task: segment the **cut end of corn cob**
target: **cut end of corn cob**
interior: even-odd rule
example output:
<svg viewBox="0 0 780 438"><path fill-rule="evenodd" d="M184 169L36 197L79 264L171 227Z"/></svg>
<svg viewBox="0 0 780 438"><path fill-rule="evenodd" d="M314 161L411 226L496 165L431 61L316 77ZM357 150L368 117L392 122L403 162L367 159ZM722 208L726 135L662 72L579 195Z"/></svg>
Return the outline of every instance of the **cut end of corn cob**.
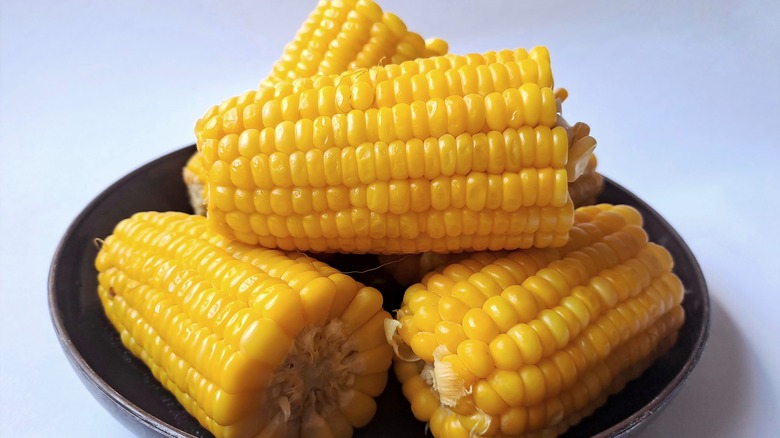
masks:
<svg viewBox="0 0 780 438"><path fill-rule="evenodd" d="M207 175L203 166L202 157L197 151L187 162L183 170L183 179L187 188L190 203L195 214L200 215L205 215L207 210L208 200L206 188Z"/></svg>
<svg viewBox="0 0 780 438"><path fill-rule="evenodd" d="M605 402L607 396L620 390L674 344L685 315L682 309L683 285L672 272L673 258L664 248L648 241L639 213L631 207L601 204L577 209L568 244L559 248L476 254L429 274L406 291L392 337L418 361L396 361L395 371L416 418L428 422L434 437L469 436L521 436L538 433L558 435Z"/></svg>
<svg viewBox="0 0 780 438"><path fill-rule="evenodd" d="M208 231L205 218L184 213L139 213L117 225L113 234L106 238L95 262L99 281L98 293L107 316L119 333L123 344L149 367L153 374L204 427L219 437L352 436L352 430L366 425L377 411L374 398L383 391L393 352L385 340L384 323L391 316L382 309L382 295L375 289L365 286L325 264L305 256L244 245Z"/></svg>
<svg viewBox="0 0 780 438"><path fill-rule="evenodd" d="M604 179L602 175L597 172L597 159L595 153L590 157L582 175L574 181L569 184L569 193L575 207L579 207L596 203L599 195L603 192L604 186Z"/></svg>

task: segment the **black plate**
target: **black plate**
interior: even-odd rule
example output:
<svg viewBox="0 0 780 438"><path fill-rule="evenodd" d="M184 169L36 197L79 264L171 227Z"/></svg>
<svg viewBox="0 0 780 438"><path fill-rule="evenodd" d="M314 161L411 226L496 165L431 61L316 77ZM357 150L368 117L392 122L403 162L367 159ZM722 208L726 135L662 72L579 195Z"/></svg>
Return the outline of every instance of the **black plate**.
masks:
<svg viewBox="0 0 780 438"><path fill-rule="evenodd" d="M211 437L152 376L143 363L126 351L104 314L96 293L96 275L93 265L97 250L94 240L110 234L117 223L137 211L156 210L191 211L181 177L182 166L195 150L190 146L162 157L139 168L112 185L87 206L66 232L54 256L49 276L49 304L54 327L65 354L80 378L96 399L127 427L139 436ZM676 262L675 271L687 289L683 304L687 317L676 346L622 392L610 398L607 404L569 431L565 436L624 436L641 428L669 402L698 361L708 334L710 307L706 284L695 258L675 230L656 212L633 194L608 179L601 202L620 203L634 206L643 214L650 239L663 245L671 252ZM392 379L378 402L380 408L374 420L365 428L356 432L355 437L425 437L425 426L414 419L396 381ZM387 307L395 305L388 300Z"/></svg>

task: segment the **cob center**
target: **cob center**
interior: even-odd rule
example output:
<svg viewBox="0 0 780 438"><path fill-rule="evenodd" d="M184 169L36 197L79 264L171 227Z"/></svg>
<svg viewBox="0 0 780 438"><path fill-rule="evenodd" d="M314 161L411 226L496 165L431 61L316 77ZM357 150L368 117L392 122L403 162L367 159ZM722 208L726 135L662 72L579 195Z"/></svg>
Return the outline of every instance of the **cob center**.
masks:
<svg viewBox="0 0 780 438"><path fill-rule="evenodd" d="M349 334L343 322L335 318L322 327L312 326L304 328L297 337L287 357L274 373L269 391L269 399L277 405L283 417L284 422L288 423L288 435L298 436L298 428L305 427L302 420L319 417L326 418L339 408L339 398L354 382L355 376L362 370L357 349L348 340ZM316 417L309 414L316 413Z"/></svg>

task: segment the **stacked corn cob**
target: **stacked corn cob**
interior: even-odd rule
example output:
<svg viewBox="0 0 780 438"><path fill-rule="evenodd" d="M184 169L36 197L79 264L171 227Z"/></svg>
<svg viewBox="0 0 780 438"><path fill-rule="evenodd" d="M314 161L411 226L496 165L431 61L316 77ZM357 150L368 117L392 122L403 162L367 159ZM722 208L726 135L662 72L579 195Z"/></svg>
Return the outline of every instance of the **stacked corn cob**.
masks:
<svg viewBox="0 0 780 438"><path fill-rule="evenodd" d="M680 281L671 273L672 259L662 247L648 242L637 211L625 206L575 206L594 203L604 181L595 171L594 141L586 124L568 125L560 114L566 90L554 91L548 51L540 47L461 56L448 54L443 40L424 40L370 0L322 0L258 88L214 106L196 124L198 151L183 170L196 211L207 204L207 218L179 213L140 213L120 223L104 242L96 261L101 303L124 343L203 426L219 437L347 437L372 419L395 351L395 371L416 418L429 423L435 437L512 436L561 433L595 408L672 344L682 320ZM373 253L396 258L396 278L410 284L395 321L382 307L382 293L299 251Z"/></svg>
<svg viewBox="0 0 780 438"><path fill-rule="evenodd" d="M285 82L251 91L207 112L196 126L198 146L209 174L209 220L218 230L243 242L291 250L337 252L409 253L509 249L563 245L570 227L573 207L568 194L568 180L576 178L578 163L587 160L596 143L580 141L570 146L568 130L559 123L547 50L539 48L462 56L448 55L359 71ZM576 158L569 152L582 149Z"/></svg>

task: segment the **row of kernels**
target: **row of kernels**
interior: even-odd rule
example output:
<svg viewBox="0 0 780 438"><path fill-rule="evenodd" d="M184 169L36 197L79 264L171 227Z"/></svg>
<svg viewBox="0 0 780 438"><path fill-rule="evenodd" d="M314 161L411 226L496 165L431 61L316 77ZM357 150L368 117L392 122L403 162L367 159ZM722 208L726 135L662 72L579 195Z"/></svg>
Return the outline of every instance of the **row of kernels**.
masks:
<svg viewBox="0 0 780 438"><path fill-rule="evenodd" d="M522 49L505 49L497 51L489 51L482 54L482 56L487 63L502 62L507 62L512 60L516 60L528 58L532 59L540 63L549 63L550 59L550 55L548 49L543 46L536 46L528 50Z"/></svg>
<svg viewBox="0 0 780 438"><path fill-rule="evenodd" d="M355 4L347 4L336 2L321 10L315 10L298 33L293 42L286 47L282 58L275 64L271 74L264 84L320 74L330 74L339 73L348 68L362 68L376 65L385 58L390 62L399 63L411 59L438 54L428 48L422 38L414 32L409 32L402 20L392 13L384 13L376 3L369 1L360 1ZM434 47L446 52L446 47L439 44Z"/></svg>
<svg viewBox="0 0 780 438"><path fill-rule="evenodd" d="M502 51L503 55L499 59L491 51L485 54L455 55L451 54L429 58L421 57L387 65L365 64L350 70L334 75L320 75L295 79L291 81L262 86L256 102L262 104L272 99L282 99L293 93L330 86L350 86L364 81L372 89L382 82L391 82L404 77L408 77L403 81L409 81L411 77L420 76L410 81L421 85L428 82L428 96L442 98L452 94L464 95L473 90L483 89L484 95L491 91L502 91L510 87L517 87L526 83L535 83L542 87L552 87L552 77L550 72L549 59L530 58L524 49ZM482 78L491 82L494 86L480 85ZM408 89L408 86L401 84L391 88ZM447 83L445 87L440 84L443 75L447 75L444 79ZM534 48L533 52L544 48Z"/></svg>
<svg viewBox="0 0 780 438"><path fill-rule="evenodd" d="M440 177L433 180L419 179L408 181L377 182L350 188L340 185L324 188L299 187L295 188L247 189L217 186L211 196L214 208L227 212L236 210L240 212L283 215L337 212L352 208L364 209L373 214L431 213L433 221L440 220L447 224L450 216L463 209L475 214L484 211L497 213L504 221L510 215L525 215L514 218L515 222L526 217L531 224L530 228L552 229L563 220L560 216L571 210L565 191L565 178L555 178L557 173L550 170L539 172L534 169L520 174L528 177L517 184L515 178L495 175L475 174L464 177ZM511 191L522 191L532 185L538 194L532 192L526 197L519 196ZM509 228L514 229L521 223L516 222ZM561 214L550 214L547 210Z"/></svg>
<svg viewBox="0 0 780 438"><path fill-rule="evenodd" d="M426 101L437 98L444 99L449 96L465 96L469 94L477 94L485 96L495 92L502 93L507 90L520 87L524 84L539 84L537 64L530 59L517 62L499 63L487 65L467 65L451 70L432 70L424 73L400 75L392 79L384 79L383 76L389 76L389 69L376 73L372 81L365 80L345 81L337 83L336 98L340 103L339 110L378 108L390 106L400 103L411 103L417 101ZM355 99L362 93L370 94L363 99ZM359 77L359 73L350 76L344 76L341 78Z"/></svg>
<svg viewBox="0 0 780 438"><path fill-rule="evenodd" d="M338 34L325 48L326 50L323 58L317 69L317 74L333 74L342 72L346 70L351 62L355 61L371 37L371 29L375 22L369 17L361 13L356 9L348 12L346 19Z"/></svg>
<svg viewBox="0 0 780 438"><path fill-rule="evenodd" d="M237 232L249 233L253 232L260 236L329 238L344 237L398 238L413 239L423 234L434 238L455 237L462 235L505 235L514 236L527 233L554 233L566 236L566 228L569 224L565 208L543 207L530 207L510 213L500 210L483 210L478 212L459 208L452 208L442 211L435 210L418 212L410 211L398 214L390 213L375 213L364 207L349 207L339 210L328 210L301 214L285 211L279 214L270 206L265 206L270 212L251 213L235 210L211 210L215 220L221 216L229 227Z"/></svg>
<svg viewBox="0 0 780 438"><path fill-rule="evenodd" d="M424 75L432 71L455 71L465 66L475 67L480 66L487 66L498 63L510 64L531 61L535 63L538 70L534 72L528 72L523 83L534 82L542 86L553 87L549 63L549 56L536 56L547 50L542 47L537 47L530 50L533 55L529 56L529 52L524 49L509 49L498 52L487 52L483 54L472 54L464 55L448 54L426 58L419 58L406 61L368 69L368 73L372 82L376 83L386 80L391 80L403 76ZM341 73L342 77L350 75L351 72ZM534 74L536 80L530 80ZM427 46L432 47L430 41Z"/></svg>
<svg viewBox="0 0 780 438"><path fill-rule="evenodd" d="M302 49L298 54L298 61L295 65L294 70L290 70L285 78L279 79L290 79L294 77L308 77L316 74L328 48L329 43L334 40L341 31L342 26L346 19L350 9L342 2L334 2L325 10L318 26L312 34L312 37L306 45L302 45Z"/></svg>
<svg viewBox="0 0 780 438"><path fill-rule="evenodd" d="M177 349L172 345L171 350L193 367L199 370L204 377L218 384L228 378L224 375L225 365L232 354L236 351L232 345L228 344L211 330L205 326L195 331L203 336L198 342L200 347L195 349L183 348L180 344ZM170 320L182 310L171 302L172 300L159 299L150 300L139 309L147 322L149 329L160 335L155 342L159 345L148 345L144 343L144 350L151 353L156 363L160 363L160 357L156 355L160 348L160 343L173 341L173 345L178 343L170 337L166 338L161 331L165 328L153 323L160 319L155 315L160 314L169 315ZM195 326L190 322L188 326L191 330ZM157 295L162 295L158 290ZM186 345L186 340L181 341ZM149 301L155 302L152 305Z"/></svg>
<svg viewBox="0 0 780 438"><path fill-rule="evenodd" d="M323 21L325 11L330 8L330 2L324 1L320 1L304 22L292 41L285 46L283 53L280 59L275 62L268 77L264 82L270 82L287 79L289 74L294 74L295 70L301 51L306 47L313 38L315 32Z"/></svg>
<svg viewBox="0 0 780 438"><path fill-rule="evenodd" d="M201 138L219 138L220 134L237 133L242 128L273 128L283 122L326 117L331 120L326 124L333 125L334 134L338 134L337 127L344 129L348 126L347 115L356 120L353 130L366 126L376 126L378 139L389 142L398 139L407 140L414 135L423 138L442 135L450 131L454 136L463 132L476 133L486 129L502 131L508 127L517 129L522 126L539 126L555 127L557 120L557 108L552 89L529 83L499 92L491 92L484 95L475 93L453 94L425 99L414 99L411 95L412 85L409 81L409 94L394 86L392 82L387 81L376 85L376 96L371 100L371 88L364 82L358 82L352 88L346 85L330 86L308 90L279 99L248 104L241 112L213 116L200 126ZM397 81L405 81L408 77L401 77ZM354 101L360 108L352 107Z"/></svg>
<svg viewBox="0 0 780 438"><path fill-rule="evenodd" d="M296 142L301 132L305 138L311 138L311 133L296 128L288 135L275 136L283 141L275 141L272 129L248 130L239 136L227 135L219 142L204 141L203 154L211 164L208 174L208 181L220 185L232 184L241 188L262 188L304 186L320 187L344 184L349 187L380 181L401 180L420 178L433 179L440 176L466 175L483 172L494 175L501 175L520 183L533 176L527 173L554 170L557 178L563 178L562 184L566 184L566 143L557 127L551 131L547 127L508 129L503 132L491 131L487 133L452 135L446 134L438 138L399 140L388 143L381 141L360 143L356 146L313 148L314 142ZM516 196L535 192L534 186L529 186ZM300 120L299 125L311 125ZM568 185L560 186L568 192Z"/></svg>
<svg viewBox="0 0 780 438"><path fill-rule="evenodd" d="M202 132L209 131L212 136L205 136L209 138L214 138L214 130L218 130L221 133L239 132L243 127L244 112L247 106L254 105L257 99L267 99L271 90L263 88L257 90L250 90L238 96L234 96L224 100L218 105L213 106L200 118L196 121L195 132L199 140L203 137Z"/></svg>
<svg viewBox="0 0 780 438"><path fill-rule="evenodd" d="M616 230L626 225L633 225L642 226L643 220L640 212L631 206L625 205L614 205L602 203L585 206L578 208L575 212L575 217L578 222L588 222L596 225L607 234L607 230Z"/></svg>
<svg viewBox="0 0 780 438"><path fill-rule="evenodd" d="M567 239L565 233L547 232L525 233L518 235L493 236L489 235L469 235L435 238L422 234L413 239L399 238L343 237L332 238L290 237L278 237L270 235L258 235L253 232L226 231L235 236L237 240L249 244L280 248L291 251L295 250L321 252L337 252L362 254L366 253L381 254L412 254L424 252L447 253L466 251L495 251L507 248L517 249L548 245L559 245Z"/></svg>

